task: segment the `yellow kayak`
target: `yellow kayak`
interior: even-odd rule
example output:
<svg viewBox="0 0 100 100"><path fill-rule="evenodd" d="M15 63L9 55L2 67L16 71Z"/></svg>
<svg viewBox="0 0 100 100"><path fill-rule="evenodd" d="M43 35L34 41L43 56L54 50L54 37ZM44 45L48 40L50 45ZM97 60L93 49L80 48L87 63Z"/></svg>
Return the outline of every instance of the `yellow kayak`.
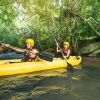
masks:
<svg viewBox="0 0 100 100"><path fill-rule="evenodd" d="M33 62L19 62L21 61L20 59L10 60L0 60L0 76L9 75L19 74L26 73L34 72L39 71L53 69L62 68L66 68L68 65L64 59L57 58L53 58L55 59L51 62L44 60ZM80 56L78 58L80 59L76 59L76 57L74 56L70 56L70 58L66 61L69 63L74 67L79 67L76 65L79 65L81 63L82 59ZM16 63L12 63L6 64L4 63L8 61L14 62Z"/></svg>

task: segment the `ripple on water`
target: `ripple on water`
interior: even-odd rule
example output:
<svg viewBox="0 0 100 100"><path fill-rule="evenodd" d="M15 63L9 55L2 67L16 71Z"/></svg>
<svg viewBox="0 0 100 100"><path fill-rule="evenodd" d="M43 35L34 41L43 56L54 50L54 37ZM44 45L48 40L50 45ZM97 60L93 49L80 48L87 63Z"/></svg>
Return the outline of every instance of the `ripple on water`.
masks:
<svg viewBox="0 0 100 100"><path fill-rule="evenodd" d="M87 62L83 63L82 68L82 69L73 70L75 71L73 73L71 72L66 71L66 69L59 69L47 71L37 72L39 73L34 73L19 75L10 76L2 77L0 79L0 100L99 100L100 98L100 70L99 65L95 67L94 65L89 64L88 59Z"/></svg>

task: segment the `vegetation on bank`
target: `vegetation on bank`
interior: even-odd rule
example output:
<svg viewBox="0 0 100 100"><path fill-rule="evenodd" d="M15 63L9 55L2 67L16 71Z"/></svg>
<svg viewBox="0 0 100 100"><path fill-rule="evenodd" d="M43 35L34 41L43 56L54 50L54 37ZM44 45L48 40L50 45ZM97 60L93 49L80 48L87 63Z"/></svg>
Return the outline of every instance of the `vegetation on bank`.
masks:
<svg viewBox="0 0 100 100"><path fill-rule="evenodd" d="M65 40L69 41L73 46L74 48L78 49L78 41L81 40L88 39L92 39L98 37L100 37L100 1L98 0L1 0L0 3L0 40L1 42L10 44L16 46L20 47L24 47L24 40L29 37L30 37L34 38L37 44L37 45L40 49L49 48L53 46L54 44L54 36L58 40L60 44Z"/></svg>

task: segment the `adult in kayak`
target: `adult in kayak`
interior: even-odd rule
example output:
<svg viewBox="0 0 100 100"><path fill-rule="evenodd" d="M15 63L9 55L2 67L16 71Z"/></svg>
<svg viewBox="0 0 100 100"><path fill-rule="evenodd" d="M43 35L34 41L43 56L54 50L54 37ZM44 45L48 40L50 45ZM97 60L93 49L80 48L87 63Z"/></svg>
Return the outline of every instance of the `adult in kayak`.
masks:
<svg viewBox="0 0 100 100"><path fill-rule="evenodd" d="M64 55L63 58L67 58L68 59L69 58L71 53L69 47L69 42L65 42L63 43L63 47L60 51L58 43L55 45L57 45L56 52L58 53L62 51Z"/></svg>
<svg viewBox="0 0 100 100"><path fill-rule="evenodd" d="M34 61L37 57L38 52L37 49L34 48L34 40L32 39L27 39L26 41L26 45L27 49L24 55L24 59L23 57L22 60L23 62L28 61Z"/></svg>
<svg viewBox="0 0 100 100"><path fill-rule="evenodd" d="M24 62L31 61L29 62L34 61L37 59L35 58L38 58L39 61L39 57L37 57L37 56L38 52L34 47L34 40L32 39L27 39L26 42L26 47L28 48L21 50L17 48L13 48L14 50L23 52L24 54L24 56L21 61L22 62ZM5 62L5 64L11 63L15 63L13 62L11 62L7 61L9 62ZM8 46L9 46L9 45L8 44ZM26 53L24 53L24 52L25 52Z"/></svg>

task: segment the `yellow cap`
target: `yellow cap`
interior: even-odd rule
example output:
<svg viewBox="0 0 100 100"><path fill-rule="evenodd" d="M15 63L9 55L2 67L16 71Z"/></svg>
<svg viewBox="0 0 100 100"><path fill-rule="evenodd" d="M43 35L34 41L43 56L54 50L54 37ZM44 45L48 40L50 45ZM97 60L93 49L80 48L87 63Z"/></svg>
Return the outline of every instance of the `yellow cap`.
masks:
<svg viewBox="0 0 100 100"><path fill-rule="evenodd" d="M34 40L32 39L28 39L27 38L26 43L30 43L33 47L34 45Z"/></svg>
<svg viewBox="0 0 100 100"><path fill-rule="evenodd" d="M64 42L63 45L67 45L69 48L69 42Z"/></svg>

